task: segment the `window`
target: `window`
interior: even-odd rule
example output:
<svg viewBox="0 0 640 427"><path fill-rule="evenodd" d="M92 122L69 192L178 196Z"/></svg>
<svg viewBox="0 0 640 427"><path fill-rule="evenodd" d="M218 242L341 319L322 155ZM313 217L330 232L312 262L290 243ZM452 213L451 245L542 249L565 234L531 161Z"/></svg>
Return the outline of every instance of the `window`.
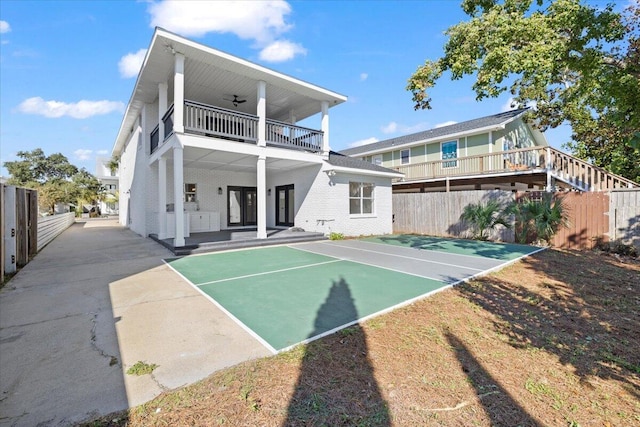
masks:
<svg viewBox="0 0 640 427"><path fill-rule="evenodd" d="M381 155L376 155L372 157L372 163L379 166L382 166L383 158L383 156Z"/></svg>
<svg viewBox="0 0 640 427"><path fill-rule="evenodd" d="M184 185L185 190L184 195L184 201L187 202L193 202L197 201L196 187L196 183L188 183Z"/></svg>
<svg viewBox="0 0 640 427"><path fill-rule="evenodd" d="M401 151L401 164L409 164L410 162L410 150L408 149L406 149Z"/></svg>
<svg viewBox="0 0 640 427"><path fill-rule="evenodd" d="M458 141L448 141L450 142L445 142L441 144L441 152L442 160L453 159L457 159ZM445 168L457 167L457 160L452 160L454 161L449 161L443 162L442 167Z"/></svg>
<svg viewBox="0 0 640 427"><path fill-rule="evenodd" d="M349 182L349 189L350 214L354 215L365 214L372 214L374 211L374 183L356 182Z"/></svg>

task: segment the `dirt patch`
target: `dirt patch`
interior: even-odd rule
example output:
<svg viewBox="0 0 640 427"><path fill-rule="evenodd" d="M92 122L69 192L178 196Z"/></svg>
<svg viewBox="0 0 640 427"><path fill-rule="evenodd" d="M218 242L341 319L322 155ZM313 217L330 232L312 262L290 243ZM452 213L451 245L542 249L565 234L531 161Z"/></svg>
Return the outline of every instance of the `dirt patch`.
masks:
<svg viewBox="0 0 640 427"><path fill-rule="evenodd" d="M86 425L146 426L150 425L317 426L325 425L392 426L436 425L563 426L639 426L640 420L640 261L601 254L552 250L541 252L494 274L463 285L275 357L256 360L217 373L194 385L165 394L138 408L104 418Z"/></svg>

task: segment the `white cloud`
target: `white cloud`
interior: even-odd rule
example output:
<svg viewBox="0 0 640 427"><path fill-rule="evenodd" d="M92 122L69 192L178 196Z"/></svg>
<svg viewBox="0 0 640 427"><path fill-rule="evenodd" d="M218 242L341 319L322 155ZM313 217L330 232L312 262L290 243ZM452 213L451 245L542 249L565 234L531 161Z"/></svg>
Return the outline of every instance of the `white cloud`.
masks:
<svg viewBox="0 0 640 427"><path fill-rule="evenodd" d="M451 125L458 123L459 122L451 120L449 121L448 121L436 124L434 127L435 128L439 128Z"/></svg>
<svg viewBox="0 0 640 427"><path fill-rule="evenodd" d="M0 20L0 34L2 34L10 32L11 30L10 24L6 21L2 20Z"/></svg>
<svg viewBox="0 0 640 427"><path fill-rule="evenodd" d="M27 114L41 115L50 118L57 118L67 116L78 119L88 118L97 115L101 115L108 114L115 111L120 112L124 111L124 104L120 102L103 100L99 101L92 101L82 100L76 103L68 103L52 100L46 101L40 97L33 97L25 100L18 106L18 111Z"/></svg>
<svg viewBox="0 0 640 427"><path fill-rule="evenodd" d="M128 78L137 77L148 49L141 49L134 53L129 53L123 56L120 60L118 64L119 71L122 78Z"/></svg>
<svg viewBox="0 0 640 427"><path fill-rule="evenodd" d="M270 44L261 51L259 56L261 60L272 62L281 62L289 60L293 58L298 54L306 54L307 50L302 45L291 42L287 40L279 40Z"/></svg>
<svg viewBox="0 0 640 427"><path fill-rule="evenodd" d="M298 54L305 54L306 50L299 44L281 39L281 35L293 28L285 19L291 12L291 6L284 0L258 1L166 1L152 2L147 10L151 17L149 25L153 28L158 26L187 37L201 37L209 33L231 33L245 40L254 40L256 49L261 49L260 57L267 61L284 61L292 58Z"/></svg>
<svg viewBox="0 0 640 427"><path fill-rule="evenodd" d="M408 126L410 125L403 125L393 121L385 126L381 127L381 131L386 134L399 133L405 134L409 134L421 131L427 128L428 124L424 122L420 122L414 125Z"/></svg>
<svg viewBox="0 0 640 427"><path fill-rule="evenodd" d="M85 161L90 159L93 152L91 149L78 149L73 152L73 153L75 157L79 160Z"/></svg>
<svg viewBox="0 0 640 427"><path fill-rule="evenodd" d="M361 73L360 76L360 81L364 81L367 80L368 76L368 74L366 73Z"/></svg>
<svg viewBox="0 0 640 427"><path fill-rule="evenodd" d="M99 155L106 155L110 152L108 150L104 150L105 149L101 150L98 150L97 153Z"/></svg>
<svg viewBox="0 0 640 427"><path fill-rule="evenodd" d="M398 128L398 124L395 122L391 122L385 126L383 126L381 127L381 131L386 134L394 133L396 132Z"/></svg>
<svg viewBox="0 0 640 427"><path fill-rule="evenodd" d="M374 143L379 141L376 137L372 137L365 139L356 141L349 144L348 145L349 148L359 147L365 145Z"/></svg>

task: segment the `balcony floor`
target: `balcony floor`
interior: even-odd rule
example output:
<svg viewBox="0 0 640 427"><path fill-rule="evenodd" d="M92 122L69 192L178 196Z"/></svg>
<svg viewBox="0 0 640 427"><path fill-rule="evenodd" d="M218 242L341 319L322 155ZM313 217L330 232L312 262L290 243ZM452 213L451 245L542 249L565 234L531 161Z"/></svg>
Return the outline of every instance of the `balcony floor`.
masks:
<svg viewBox="0 0 640 427"><path fill-rule="evenodd" d="M267 229L267 239L257 239L257 228L247 228L243 229L225 230L214 232L191 233L191 236L185 238L185 246L177 247L173 247L173 238L159 240L156 234L151 234L149 237L166 247L177 255L184 255L254 247L258 247L278 244L297 243L307 241L314 241L327 239L323 233L314 232L298 231L290 229Z"/></svg>

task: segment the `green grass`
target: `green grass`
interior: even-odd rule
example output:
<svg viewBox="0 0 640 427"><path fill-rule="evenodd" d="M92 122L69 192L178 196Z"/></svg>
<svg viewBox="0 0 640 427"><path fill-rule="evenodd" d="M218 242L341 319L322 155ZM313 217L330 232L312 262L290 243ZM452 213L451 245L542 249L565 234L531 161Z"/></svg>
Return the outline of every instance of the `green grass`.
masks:
<svg viewBox="0 0 640 427"><path fill-rule="evenodd" d="M129 368L126 372L129 375L133 375L138 376L150 374L159 366L155 364L149 364L143 361L139 361Z"/></svg>

